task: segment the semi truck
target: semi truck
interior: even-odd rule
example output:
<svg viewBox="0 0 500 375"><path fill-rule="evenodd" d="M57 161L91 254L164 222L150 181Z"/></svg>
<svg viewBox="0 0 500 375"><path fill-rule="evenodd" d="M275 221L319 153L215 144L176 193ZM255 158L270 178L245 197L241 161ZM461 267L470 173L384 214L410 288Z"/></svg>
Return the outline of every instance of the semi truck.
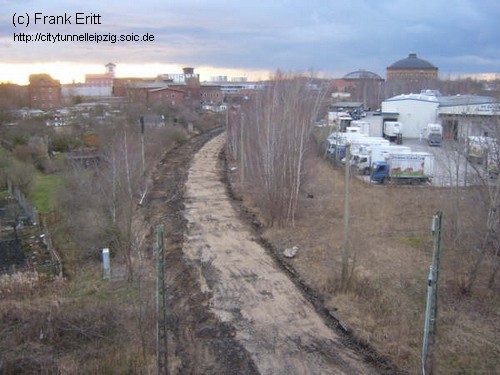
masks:
<svg viewBox="0 0 500 375"><path fill-rule="evenodd" d="M374 162L372 166L371 177L371 181L380 183L391 182L402 184L418 184L431 182L433 176L434 158L432 154L424 152L411 152L409 153L396 153L388 155L385 161Z"/></svg>
<svg viewBox="0 0 500 375"><path fill-rule="evenodd" d="M383 122L383 129L382 133L383 137L387 139L391 142L393 142L397 144L402 144L402 137L403 125L401 122L393 121L387 121Z"/></svg>
<svg viewBox="0 0 500 375"><path fill-rule="evenodd" d="M389 154L400 153L409 153L412 151L410 147L401 145L382 144L384 145L372 145L361 147L358 151L353 153L351 159L351 164L358 173L359 174L370 175L373 163L377 162L381 162L386 160Z"/></svg>
<svg viewBox="0 0 500 375"><path fill-rule="evenodd" d="M430 123L424 128L423 132L424 138L427 142L429 146L441 146L443 135L443 129L441 124L437 123Z"/></svg>

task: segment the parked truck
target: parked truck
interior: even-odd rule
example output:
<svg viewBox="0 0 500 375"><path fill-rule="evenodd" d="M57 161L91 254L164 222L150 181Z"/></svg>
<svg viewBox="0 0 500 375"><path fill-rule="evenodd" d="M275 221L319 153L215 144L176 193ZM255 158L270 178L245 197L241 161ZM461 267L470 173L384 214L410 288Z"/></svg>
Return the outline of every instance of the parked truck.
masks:
<svg viewBox="0 0 500 375"><path fill-rule="evenodd" d="M385 161L376 162L372 164L371 181L380 183L391 182L403 184L417 184L431 182L433 176L434 158L432 154L424 152L412 152L408 153L399 153L389 154Z"/></svg>
<svg viewBox="0 0 500 375"><path fill-rule="evenodd" d="M490 177L495 178L500 174L500 149L497 138L485 136L469 136L467 139L467 148L466 152L468 161L478 164L482 164Z"/></svg>
<svg viewBox="0 0 500 375"><path fill-rule="evenodd" d="M349 142L351 146L351 155L358 154L364 150L368 147L373 146L390 146L390 142L388 140L381 137L362 137L353 139Z"/></svg>
<svg viewBox="0 0 500 375"><path fill-rule="evenodd" d="M390 142L393 142L397 144L402 144L402 137L403 125L401 122L393 121L385 121L383 124L383 129L382 133L384 138L389 139Z"/></svg>
<svg viewBox="0 0 500 375"><path fill-rule="evenodd" d="M427 142L429 146L441 146L443 136L443 132L442 125L438 123L430 123L424 128L423 132L423 136L424 138Z"/></svg>
<svg viewBox="0 0 500 375"><path fill-rule="evenodd" d="M329 125L333 126L337 126L337 127L340 131L345 132L346 128L346 127L350 126L351 122L353 119L349 113L347 112L339 111L337 112L329 112L328 115L328 121Z"/></svg>
<svg viewBox="0 0 500 375"><path fill-rule="evenodd" d="M341 160L344 164L345 162L344 158L346 154L346 145L349 144L350 145L351 155L358 153L361 148L366 147L372 145L383 146L388 146L391 144L388 140L381 137L367 137L360 133L340 133L339 136L328 139L328 146L327 153L331 158L334 154L337 160Z"/></svg>
<svg viewBox="0 0 500 375"><path fill-rule="evenodd" d="M368 138L362 134L349 132L347 133L338 132L334 132L328 136L327 141L327 146L326 152L328 157L332 159L340 160L345 157L345 147L347 143L351 143L356 141L360 139Z"/></svg>
<svg viewBox="0 0 500 375"><path fill-rule="evenodd" d="M370 124L368 121L356 120L352 120L348 129L357 129L356 132L363 134L367 136L370 136Z"/></svg>
<svg viewBox="0 0 500 375"><path fill-rule="evenodd" d="M373 163L386 161L387 157L391 154L400 153L409 153L412 151L410 147L406 146L398 145L385 144L381 145L372 145L361 147L358 151L353 153L351 159L351 164L356 171L360 174L366 175L370 175Z"/></svg>
<svg viewBox="0 0 500 375"><path fill-rule="evenodd" d="M488 150L493 143L495 143L495 139L485 136L468 136L467 139L466 149L467 159L471 162L478 164L486 164L487 160Z"/></svg>

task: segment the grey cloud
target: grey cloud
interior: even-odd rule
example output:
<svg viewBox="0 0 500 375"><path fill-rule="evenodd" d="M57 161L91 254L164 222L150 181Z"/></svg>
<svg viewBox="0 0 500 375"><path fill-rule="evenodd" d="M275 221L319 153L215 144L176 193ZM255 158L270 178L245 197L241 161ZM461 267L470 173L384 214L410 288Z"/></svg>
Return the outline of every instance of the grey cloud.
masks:
<svg viewBox="0 0 500 375"><path fill-rule="evenodd" d="M480 4L471 0L426 0L418 2L411 0L342 0L338 1L320 0L309 1L261 0L249 2L222 0L205 1L185 0L128 2L118 1L90 1L76 5L70 1L59 0L41 5L36 2L8 2L1 18L0 32L8 36L13 32L8 18L12 12L23 7L28 11L66 12L82 11L102 14L103 24L90 27L51 27L46 30L63 32L150 33L155 35L155 42L150 44L142 43L122 45L98 45L74 43L62 46L40 45L25 46L11 42L5 60L16 61L25 60L108 61L141 63L154 62L273 70L277 68L304 70L311 68L326 71L350 71L363 68L384 74L386 66L414 51L444 71L479 72L497 70L496 62L500 54L497 40L499 33L500 2L493 0L484 0ZM2 43L8 43L8 39L2 39Z"/></svg>

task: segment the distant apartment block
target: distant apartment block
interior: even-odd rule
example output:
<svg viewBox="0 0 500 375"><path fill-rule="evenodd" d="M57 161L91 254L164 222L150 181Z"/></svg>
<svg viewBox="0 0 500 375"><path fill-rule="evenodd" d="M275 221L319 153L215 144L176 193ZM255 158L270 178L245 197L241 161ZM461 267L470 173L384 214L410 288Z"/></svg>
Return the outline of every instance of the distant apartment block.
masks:
<svg viewBox="0 0 500 375"><path fill-rule="evenodd" d="M29 76L29 84L28 88L29 96L29 104L31 108L46 110L55 109L61 107L61 86L60 81L53 79L49 74L33 74Z"/></svg>

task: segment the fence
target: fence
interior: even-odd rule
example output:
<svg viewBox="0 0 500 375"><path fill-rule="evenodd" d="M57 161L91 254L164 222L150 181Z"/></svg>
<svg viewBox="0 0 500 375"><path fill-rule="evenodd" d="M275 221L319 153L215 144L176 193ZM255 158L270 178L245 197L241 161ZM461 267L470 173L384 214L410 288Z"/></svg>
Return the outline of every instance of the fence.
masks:
<svg viewBox="0 0 500 375"><path fill-rule="evenodd" d="M35 271L40 274L51 276L57 276L62 277L63 273L63 268L61 259L57 252L53 247L50 234L43 220L42 227L43 234L35 237L32 230L26 235L21 234L18 238L5 238L0 241L0 247L3 247L4 261L10 264L0 264L0 274L9 274L20 273L30 271ZM23 251L23 243L33 245L34 241L38 241L37 246L44 250L45 254L40 254L34 263L29 257L34 256L28 253L28 260ZM37 229L36 233L41 233Z"/></svg>
<svg viewBox="0 0 500 375"><path fill-rule="evenodd" d="M20 207L22 208L23 212L34 226L38 221L38 212L35 207L30 204L23 193L17 188L13 186L10 180L8 180L8 190L11 195L15 197Z"/></svg>

